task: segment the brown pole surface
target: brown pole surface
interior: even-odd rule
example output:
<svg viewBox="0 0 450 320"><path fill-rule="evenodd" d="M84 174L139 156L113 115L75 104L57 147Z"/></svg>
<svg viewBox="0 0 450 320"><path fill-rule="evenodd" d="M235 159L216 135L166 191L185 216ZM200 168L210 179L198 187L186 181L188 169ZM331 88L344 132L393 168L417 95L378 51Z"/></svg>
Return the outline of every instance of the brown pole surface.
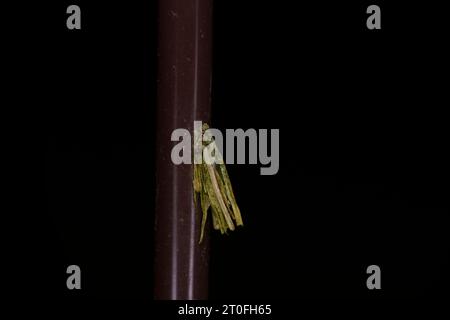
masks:
<svg viewBox="0 0 450 320"><path fill-rule="evenodd" d="M179 128L187 128L193 137L193 120L209 121L210 115L212 23L212 0L159 0L158 37L158 93L156 170L157 188L156 194L155 249L155 299L190 299L206 299L208 292L209 239L206 232L204 241L199 246L200 224L200 215L194 206L192 180L193 170L190 164L174 165L171 160L171 149L177 142L171 142L172 130Z"/></svg>

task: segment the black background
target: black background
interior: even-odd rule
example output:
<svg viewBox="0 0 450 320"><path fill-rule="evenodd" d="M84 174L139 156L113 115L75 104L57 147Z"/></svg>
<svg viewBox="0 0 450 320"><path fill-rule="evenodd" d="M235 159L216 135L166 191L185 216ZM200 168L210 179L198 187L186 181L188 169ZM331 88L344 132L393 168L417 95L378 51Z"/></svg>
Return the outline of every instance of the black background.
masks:
<svg viewBox="0 0 450 320"><path fill-rule="evenodd" d="M301 2L216 0L214 12L213 128L280 128L280 170L276 176L260 176L258 165L229 165L229 171L245 223L244 228L227 236L212 235L210 293L212 299L288 299L313 297L392 298L440 296L447 295L449 259L448 207L449 177L447 146L448 68L444 11L437 2L333 1ZM36 265L37 285L21 287L21 292L34 296L108 298L151 298L153 281L154 156L156 88L156 1L61 1L41 3L35 8L41 13L29 40L30 74L28 78L36 122L31 134L38 138L39 160L33 168L39 175L32 183L35 195L29 203L33 213L31 238L26 238L24 256L27 266ZM69 291L66 287L66 267L75 263L82 268L82 291ZM380 265L382 273L382 291L369 291L366 287L366 267L372 264ZM382 30L366 30L366 10L369 4L379 4L382 11ZM82 30L66 29L66 7L71 4L81 5Z"/></svg>

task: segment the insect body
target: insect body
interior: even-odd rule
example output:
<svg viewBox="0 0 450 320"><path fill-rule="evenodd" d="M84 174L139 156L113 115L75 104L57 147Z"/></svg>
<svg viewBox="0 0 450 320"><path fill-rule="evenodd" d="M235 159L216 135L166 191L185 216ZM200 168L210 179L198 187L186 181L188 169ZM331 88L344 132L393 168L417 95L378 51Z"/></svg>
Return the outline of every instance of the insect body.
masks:
<svg viewBox="0 0 450 320"><path fill-rule="evenodd" d="M234 231L236 226L243 226L241 214L236 202L229 177L221 154L215 146L215 141L211 140L207 142L200 138L200 141L195 141L196 144L200 146L201 152L213 150L214 156L217 161L213 164L209 164L204 161L200 164L194 164L194 176L193 180L194 194L194 200L197 205L199 200L202 213L200 243L202 242L209 209L211 209L212 219L214 229L219 230L223 234L229 230ZM203 124L202 135L209 128L207 124Z"/></svg>

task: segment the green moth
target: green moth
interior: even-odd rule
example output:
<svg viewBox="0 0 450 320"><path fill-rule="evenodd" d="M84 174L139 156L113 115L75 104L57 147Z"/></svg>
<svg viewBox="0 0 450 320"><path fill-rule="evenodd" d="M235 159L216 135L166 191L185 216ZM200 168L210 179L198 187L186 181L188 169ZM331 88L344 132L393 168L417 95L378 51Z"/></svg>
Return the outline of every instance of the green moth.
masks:
<svg viewBox="0 0 450 320"><path fill-rule="evenodd" d="M240 211L235 199L228 173L221 154L215 146L215 141L211 139L207 142L203 141L202 136L209 127L205 122L202 128L202 133L199 140L194 142L200 149L203 156L203 151L207 148L213 151L215 159L220 160L210 165L204 161L200 164L194 164L193 184L194 192L194 201L196 205L199 203L202 211L201 230L199 243L202 242L209 209L211 209L213 228L218 230L223 234L229 230L234 231L236 226L243 226L243 222Z"/></svg>

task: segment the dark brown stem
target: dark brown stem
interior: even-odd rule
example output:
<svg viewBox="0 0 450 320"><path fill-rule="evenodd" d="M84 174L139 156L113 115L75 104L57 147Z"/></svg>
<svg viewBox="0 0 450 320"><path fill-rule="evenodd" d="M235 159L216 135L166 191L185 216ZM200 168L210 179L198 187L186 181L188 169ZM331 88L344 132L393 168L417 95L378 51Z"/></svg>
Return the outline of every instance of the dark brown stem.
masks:
<svg viewBox="0 0 450 320"><path fill-rule="evenodd" d="M172 130L179 128L187 128L191 133L193 138L193 120L209 121L210 116L212 21L212 0L159 0L158 43L158 72L157 161L157 181L155 239L156 243L155 254L155 299L206 299L208 290L209 243L207 233L201 244L199 244L201 215L195 207L193 199L193 167L188 164L174 165L171 160L171 150L175 143L171 141Z"/></svg>

